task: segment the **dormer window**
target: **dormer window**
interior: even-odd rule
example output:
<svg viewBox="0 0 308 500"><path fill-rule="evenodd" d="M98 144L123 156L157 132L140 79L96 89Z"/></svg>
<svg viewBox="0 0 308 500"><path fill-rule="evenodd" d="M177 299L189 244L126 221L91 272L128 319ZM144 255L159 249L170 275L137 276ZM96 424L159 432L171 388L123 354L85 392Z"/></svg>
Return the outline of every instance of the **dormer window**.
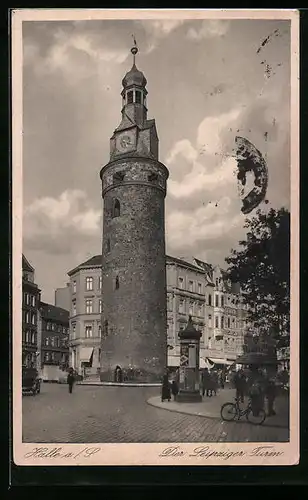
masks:
<svg viewBox="0 0 308 500"><path fill-rule="evenodd" d="M136 91L135 94L135 101L137 104L141 104L142 100L141 101L142 97L141 91Z"/></svg>
<svg viewBox="0 0 308 500"><path fill-rule="evenodd" d="M129 91L127 94L127 104L133 103L133 91Z"/></svg>

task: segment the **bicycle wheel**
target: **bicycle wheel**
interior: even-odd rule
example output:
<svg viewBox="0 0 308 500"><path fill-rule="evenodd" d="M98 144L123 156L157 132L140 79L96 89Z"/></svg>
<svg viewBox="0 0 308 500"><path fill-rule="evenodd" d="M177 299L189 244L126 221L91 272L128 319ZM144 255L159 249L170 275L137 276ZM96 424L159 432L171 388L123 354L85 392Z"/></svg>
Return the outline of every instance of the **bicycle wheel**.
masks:
<svg viewBox="0 0 308 500"><path fill-rule="evenodd" d="M229 402L222 405L220 413L221 415L222 420L227 421L233 421L236 417L238 415L238 411L236 405L233 403Z"/></svg>
<svg viewBox="0 0 308 500"><path fill-rule="evenodd" d="M260 425L264 422L266 417L266 413L264 409L260 409L258 413L259 414L254 415L252 410L250 407L247 411L246 415L247 421L248 421L252 424L256 425Z"/></svg>

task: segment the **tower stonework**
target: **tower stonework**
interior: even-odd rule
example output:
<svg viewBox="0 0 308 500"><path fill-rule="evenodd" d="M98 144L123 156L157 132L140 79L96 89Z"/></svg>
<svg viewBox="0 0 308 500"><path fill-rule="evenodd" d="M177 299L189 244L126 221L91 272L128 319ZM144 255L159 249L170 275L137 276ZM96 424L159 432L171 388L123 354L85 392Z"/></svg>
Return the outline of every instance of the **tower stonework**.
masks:
<svg viewBox="0 0 308 500"><path fill-rule="evenodd" d="M154 382L160 379L166 366L167 357L166 334L167 327L166 310L165 222L165 207L166 183L169 173L167 169L158 159L158 138L154 119L147 120L146 86L147 82L142 72L138 70L135 64L136 46L132 50L134 57L134 64L123 80L122 101L122 120L110 139L110 162L101 169L102 195L104 202L103 216L102 275L102 301L103 305L102 318L101 375L102 381L113 381L117 365L121 368L124 380L137 380L141 382Z"/></svg>

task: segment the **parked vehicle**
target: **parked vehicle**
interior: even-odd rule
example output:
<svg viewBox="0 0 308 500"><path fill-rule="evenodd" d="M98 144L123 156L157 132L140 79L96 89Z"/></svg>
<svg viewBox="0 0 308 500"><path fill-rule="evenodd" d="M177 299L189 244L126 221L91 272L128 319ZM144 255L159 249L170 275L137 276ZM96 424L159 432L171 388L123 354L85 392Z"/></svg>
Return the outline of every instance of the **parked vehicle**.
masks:
<svg viewBox="0 0 308 500"><path fill-rule="evenodd" d="M23 367L22 370L22 392L25 393L31 393L35 395L40 393L41 381L38 372L35 368L31 368Z"/></svg>

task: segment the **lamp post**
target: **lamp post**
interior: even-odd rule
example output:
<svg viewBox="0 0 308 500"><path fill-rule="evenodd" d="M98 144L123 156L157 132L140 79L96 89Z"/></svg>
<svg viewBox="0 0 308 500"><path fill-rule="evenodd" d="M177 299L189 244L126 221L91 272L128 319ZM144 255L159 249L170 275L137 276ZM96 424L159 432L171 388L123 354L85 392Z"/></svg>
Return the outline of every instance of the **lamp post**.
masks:
<svg viewBox="0 0 308 500"><path fill-rule="evenodd" d="M196 330L193 324L191 316L189 316L189 320L185 329L179 332L180 344L180 356L179 379L179 391L176 397L176 401L181 402L198 402L202 401L202 397L200 393L199 372L199 362L200 340L202 333Z"/></svg>

